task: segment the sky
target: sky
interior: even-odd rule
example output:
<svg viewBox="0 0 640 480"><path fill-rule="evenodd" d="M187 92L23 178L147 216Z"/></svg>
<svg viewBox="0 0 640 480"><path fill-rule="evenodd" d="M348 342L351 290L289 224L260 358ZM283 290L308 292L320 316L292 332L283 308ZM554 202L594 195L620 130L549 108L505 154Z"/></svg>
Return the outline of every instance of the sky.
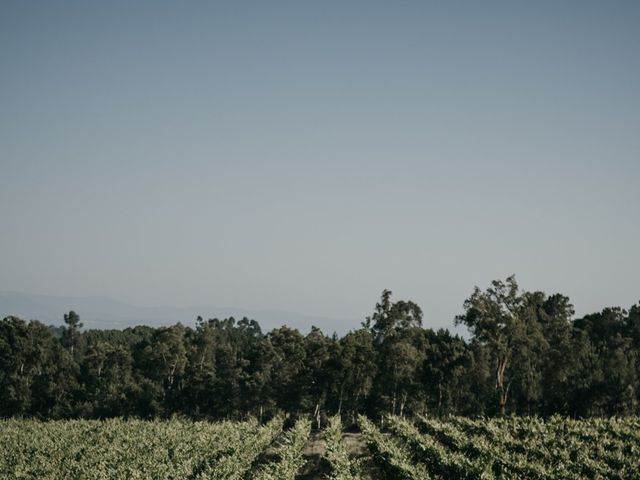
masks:
<svg viewBox="0 0 640 480"><path fill-rule="evenodd" d="M411 299L423 307L426 327L449 327L476 285L485 289L491 280L515 274L522 288L569 295L579 316L613 304L628 307L640 299L640 2L529 2L329 2L116 2L1 2L0 13L0 290L71 296L106 296L139 305L219 305L255 309L274 308L337 318L361 318L371 313L383 288L393 290L395 299Z"/></svg>

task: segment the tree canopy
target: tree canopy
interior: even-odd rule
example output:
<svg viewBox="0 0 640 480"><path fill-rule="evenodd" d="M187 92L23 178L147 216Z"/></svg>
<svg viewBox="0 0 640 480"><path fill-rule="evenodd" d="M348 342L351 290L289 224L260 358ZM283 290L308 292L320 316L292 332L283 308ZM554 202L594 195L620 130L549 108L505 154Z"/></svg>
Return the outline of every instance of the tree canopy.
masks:
<svg viewBox="0 0 640 480"><path fill-rule="evenodd" d="M142 326L120 330L84 330L78 314L72 310L63 316L64 325L60 328L9 316L0 321L0 416L51 418L164 417L178 414L194 418L238 418L250 415L265 419L281 411L311 415L319 425L325 416L339 413L352 422L360 412L374 417L388 413L402 415L419 413L479 415L518 414L589 416L640 414L640 303L629 308L611 307L575 319L570 299L564 295L521 291L514 277L494 281L485 289L473 289L455 323L469 327L469 337L424 327L421 307L409 300L394 301L392 292L386 289L361 327L343 336L328 335L313 326L307 334L285 326L264 333L255 319L197 319L193 327L180 324L157 328Z"/></svg>

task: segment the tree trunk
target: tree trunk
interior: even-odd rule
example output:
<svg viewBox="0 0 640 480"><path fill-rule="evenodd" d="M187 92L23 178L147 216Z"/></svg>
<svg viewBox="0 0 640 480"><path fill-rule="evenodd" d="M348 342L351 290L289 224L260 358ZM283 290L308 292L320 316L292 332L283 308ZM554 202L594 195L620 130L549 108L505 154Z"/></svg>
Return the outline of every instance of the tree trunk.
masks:
<svg viewBox="0 0 640 480"><path fill-rule="evenodd" d="M407 393L405 392L403 392L401 401L400 405L400 409L399 413L400 417L403 417L403 414L406 401L407 397Z"/></svg>
<svg viewBox="0 0 640 480"><path fill-rule="evenodd" d="M175 371L176 371L177 364L173 364L169 376L168 375L169 385L172 386L173 384Z"/></svg>
<svg viewBox="0 0 640 480"><path fill-rule="evenodd" d="M505 416L506 398L503 393L500 393L499 402L500 416L504 417Z"/></svg>
<svg viewBox="0 0 640 480"><path fill-rule="evenodd" d="M397 377L394 379L393 386L392 408L392 410L391 414L394 415L396 414L397 396L397 390L398 384Z"/></svg>
<svg viewBox="0 0 640 480"><path fill-rule="evenodd" d="M344 384L342 384L340 390L339 399L339 403L338 408L337 415L341 415L342 404L343 402L343 398Z"/></svg>
<svg viewBox="0 0 640 480"><path fill-rule="evenodd" d="M315 407L313 417L316 420L318 429L320 429L320 400L318 400Z"/></svg>
<svg viewBox="0 0 640 480"><path fill-rule="evenodd" d="M504 381L504 377L507 364L507 358L505 354L505 357L499 361L498 366L496 373L496 386L498 390L499 394L499 405L500 417L505 415L507 399L508 399L508 392L510 384L505 387Z"/></svg>
<svg viewBox="0 0 640 480"><path fill-rule="evenodd" d="M360 394L360 387L358 387L354 398L353 407L352 423L355 423L358 412L358 402Z"/></svg>
<svg viewBox="0 0 640 480"><path fill-rule="evenodd" d="M393 394L392 405L392 409L391 414L394 415L395 415L396 405L396 389L394 386Z"/></svg>

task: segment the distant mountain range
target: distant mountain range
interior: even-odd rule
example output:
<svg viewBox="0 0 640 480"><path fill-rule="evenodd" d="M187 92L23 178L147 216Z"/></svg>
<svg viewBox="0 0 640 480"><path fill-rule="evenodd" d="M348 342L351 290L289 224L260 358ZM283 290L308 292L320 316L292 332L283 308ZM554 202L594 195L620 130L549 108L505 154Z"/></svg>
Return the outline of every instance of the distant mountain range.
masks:
<svg viewBox="0 0 640 480"><path fill-rule="evenodd" d="M201 315L204 319L233 317L238 320L244 317L257 320L265 332L271 329L285 325L305 333L315 326L321 328L325 334L337 333L342 334L359 327L362 319L345 319L322 317L275 309L253 310L238 308L209 306L187 307L157 306L153 307L132 305L105 297L64 297L41 295L18 292L0 292L0 319L11 314L27 320L36 319L48 325L62 325L64 313L74 310L79 314L85 329L121 329L137 325L161 326L174 324L178 322L191 326L195 325L196 318Z"/></svg>

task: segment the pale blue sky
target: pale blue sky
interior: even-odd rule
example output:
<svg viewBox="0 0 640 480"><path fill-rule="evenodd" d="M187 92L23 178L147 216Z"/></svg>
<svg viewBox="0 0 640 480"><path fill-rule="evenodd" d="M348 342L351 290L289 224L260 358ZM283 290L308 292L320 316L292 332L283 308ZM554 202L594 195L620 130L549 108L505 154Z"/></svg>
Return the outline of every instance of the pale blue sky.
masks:
<svg viewBox="0 0 640 480"><path fill-rule="evenodd" d="M522 287L568 294L581 314L610 305L629 306L640 298L640 2L131 2L3 2L0 12L0 289L57 295L103 295L141 305L212 305L285 309L323 316L359 319L370 313L383 287L423 306L426 326L449 326L473 287L515 272Z"/></svg>

